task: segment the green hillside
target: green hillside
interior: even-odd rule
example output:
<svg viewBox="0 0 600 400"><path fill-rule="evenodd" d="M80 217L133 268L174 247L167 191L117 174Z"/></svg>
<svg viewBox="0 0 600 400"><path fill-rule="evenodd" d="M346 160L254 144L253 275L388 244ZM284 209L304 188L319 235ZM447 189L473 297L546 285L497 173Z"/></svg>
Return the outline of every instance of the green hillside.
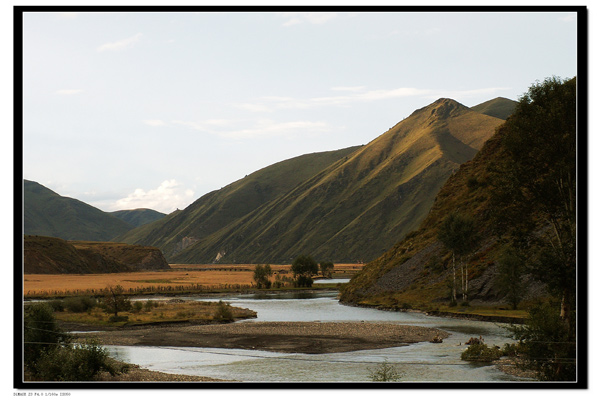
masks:
<svg viewBox="0 0 600 400"><path fill-rule="evenodd" d="M193 243L214 233L223 227L244 217L259 207L289 191L299 184L338 160L348 156L361 147L357 146L335 151L323 152L304 155L277 163L255 172L219 190L206 194L183 210L176 211L159 220L132 230L113 239L114 241L155 246L159 247L169 259Z"/></svg>
<svg viewBox="0 0 600 400"><path fill-rule="evenodd" d="M439 189L458 166L472 158L503 120L477 113L451 99L441 99L419 110L367 145L340 159L285 193L204 237L192 237L193 243L177 254L167 252L170 261L184 263L204 263L217 261L227 263L290 262L299 254L307 253L318 259L329 259L335 262L369 261L382 253L417 226L427 214Z"/></svg>
<svg viewBox="0 0 600 400"><path fill-rule="evenodd" d="M517 102L503 97L499 97L474 106L470 108L473 110L479 112L483 114L506 120L513 112L516 106Z"/></svg>
<svg viewBox="0 0 600 400"><path fill-rule="evenodd" d="M134 227L130 224L85 203L75 199L64 197L33 181L24 180L23 186L24 206L24 235L41 235L61 238L67 240L83 240L104 241L126 232Z"/></svg>
<svg viewBox="0 0 600 400"><path fill-rule="evenodd" d="M130 210L122 210L108 213L126 222L134 227L138 227L158 220L167 215L165 214L154 210L143 208L138 209Z"/></svg>

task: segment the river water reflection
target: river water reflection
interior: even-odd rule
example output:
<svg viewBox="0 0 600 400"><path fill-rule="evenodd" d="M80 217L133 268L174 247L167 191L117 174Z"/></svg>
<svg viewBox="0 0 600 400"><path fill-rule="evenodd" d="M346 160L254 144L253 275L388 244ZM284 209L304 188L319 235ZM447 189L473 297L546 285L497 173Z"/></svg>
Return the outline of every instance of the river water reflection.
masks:
<svg viewBox="0 0 600 400"><path fill-rule="evenodd" d="M500 324L429 316L419 313L386 311L342 305L337 300L337 291L292 294L236 295L212 298L186 297L181 299L203 301L225 301L234 306L248 308L257 312L258 317L251 321L317 321L326 322L347 321L382 322L434 327L445 330L451 334L442 344L420 343L401 347L328 354L293 354L247 350L198 348L106 346L112 355L124 361L137 364L144 368L170 373L205 376L222 379L250 382L369 382L369 372L375 370L383 361L393 365L402 375L401 381L424 382L455 382L508 381L517 379L501 372L491 365L469 363L460 360L460 354L467 347L463 344L472 336L482 336L487 344L501 346L510 341L505 330Z"/></svg>

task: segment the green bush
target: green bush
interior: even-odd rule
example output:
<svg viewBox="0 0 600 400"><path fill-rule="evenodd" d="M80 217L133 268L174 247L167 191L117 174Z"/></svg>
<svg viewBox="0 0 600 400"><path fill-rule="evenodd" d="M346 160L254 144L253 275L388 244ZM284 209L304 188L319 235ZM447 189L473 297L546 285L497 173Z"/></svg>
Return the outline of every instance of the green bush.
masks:
<svg viewBox="0 0 600 400"><path fill-rule="evenodd" d="M75 313L81 313L89 311L98 304L95 298L91 297L81 296L83 297L78 297L68 298L64 300L64 307L69 311Z"/></svg>
<svg viewBox="0 0 600 400"><path fill-rule="evenodd" d="M214 313L213 315L213 319L218 321L225 322L230 322L234 320L233 315L233 313L229 304L222 302L224 301L219 301L217 309Z"/></svg>
<svg viewBox="0 0 600 400"><path fill-rule="evenodd" d="M503 352L497 346L489 347L485 344L481 343L476 343L470 345L461 355L461 359L466 361L490 362L498 359L503 356Z"/></svg>
<svg viewBox="0 0 600 400"><path fill-rule="evenodd" d="M133 303L132 311L135 313L137 313L141 312L144 306L143 302L137 301Z"/></svg>
<svg viewBox="0 0 600 400"><path fill-rule="evenodd" d="M106 371L113 375L117 373L116 369L110 364L106 350L94 343L89 344L83 344L72 346L56 346L43 354L36 363L36 373L34 376L36 380L51 381L93 381L101 371Z"/></svg>
<svg viewBox="0 0 600 400"><path fill-rule="evenodd" d="M60 312L64 311L64 304L63 300L60 300L56 299L48 302L48 305L56 312Z"/></svg>

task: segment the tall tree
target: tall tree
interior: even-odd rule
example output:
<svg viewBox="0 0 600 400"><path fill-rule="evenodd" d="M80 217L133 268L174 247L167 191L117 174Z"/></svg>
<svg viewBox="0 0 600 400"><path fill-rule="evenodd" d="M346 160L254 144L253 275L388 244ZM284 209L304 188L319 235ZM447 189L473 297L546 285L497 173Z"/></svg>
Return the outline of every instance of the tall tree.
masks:
<svg viewBox="0 0 600 400"><path fill-rule="evenodd" d="M305 255L299 255L293 262L291 268L295 278L298 286L305 286L309 287L312 286L312 276L318 274L319 268L318 264L311 256Z"/></svg>
<svg viewBox="0 0 600 400"><path fill-rule="evenodd" d="M473 251L477 241L477 234L474 219L467 215L461 214L457 212L451 212L443 221L438 232L438 238L452 253L453 284L452 295L452 302L456 302L456 258L459 258L461 273L461 289L463 301L468 301L468 265L464 263L463 257Z"/></svg>
<svg viewBox="0 0 600 400"><path fill-rule="evenodd" d="M504 162L497 166L495 200L498 216L510 229L514 241L524 247L541 239L531 227L543 220L548 229L544 232L533 269L538 279L547 284L550 291L561 299L561 317L569 327L572 337L574 333L576 258L576 168L577 150L576 145L577 127L576 78L568 80L553 77L532 85L528 92L520 99L513 114L499 130L505 151Z"/></svg>

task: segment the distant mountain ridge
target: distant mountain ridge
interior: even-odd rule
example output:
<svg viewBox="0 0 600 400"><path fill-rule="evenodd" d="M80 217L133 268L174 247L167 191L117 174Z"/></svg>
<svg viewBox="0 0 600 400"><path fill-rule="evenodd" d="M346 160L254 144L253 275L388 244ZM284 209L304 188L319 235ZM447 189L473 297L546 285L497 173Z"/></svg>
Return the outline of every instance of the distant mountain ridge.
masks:
<svg viewBox="0 0 600 400"><path fill-rule="evenodd" d="M244 196L226 196L227 202L221 202L225 191L235 191L230 186L204 196L176 215L131 231L117 239L125 242L152 245L161 248L169 261L183 263L202 263L221 262L230 263L291 262L298 254L307 253L318 259L329 259L333 261L367 261L380 255L419 224L427 214L439 189L458 166L472 158L504 120L477 112L451 99L441 99L418 110L367 145L349 150L342 156L330 160L301 179L294 179L293 185L242 210L228 221L211 221L207 206L214 210L245 202ZM248 188L250 176L235 183ZM254 181L255 188L261 188L261 179ZM289 160L278 164L280 168L287 166ZM253 190L255 196L261 190Z"/></svg>
<svg viewBox="0 0 600 400"><path fill-rule="evenodd" d="M82 240L105 241L131 230L134 226L126 222L81 201L60 195L34 181L23 180L24 212L24 235L40 235L60 238L66 240Z"/></svg>
<svg viewBox="0 0 600 400"><path fill-rule="evenodd" d="M110 214L126 222L134 227L138 227L146 224L152 222L156 221L168 215L157 211L145 208L138 208L140 209L126 210L122 210L118 211L110 212Z"/></svg>
<svg viewBox="0 0 600 400"><path fill-rule="evenodd" d="M491 116L506 120L514 111L517 104L517 102L503 97L497 97L497 98L490 100L475 106L471 107L472 110Z"/></svg>

